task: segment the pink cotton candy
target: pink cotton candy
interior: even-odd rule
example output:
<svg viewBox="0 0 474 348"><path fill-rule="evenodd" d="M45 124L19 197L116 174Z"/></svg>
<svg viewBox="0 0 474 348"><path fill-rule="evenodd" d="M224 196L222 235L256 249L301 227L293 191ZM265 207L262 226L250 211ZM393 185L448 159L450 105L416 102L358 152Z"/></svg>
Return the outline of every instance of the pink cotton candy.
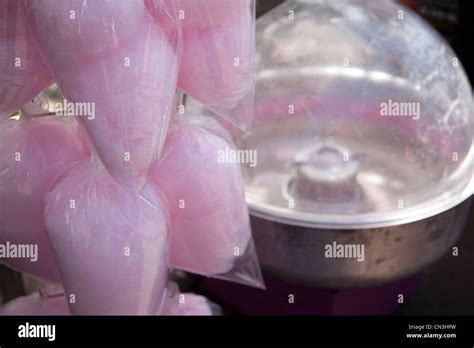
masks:
<svg viewBox="0 0 474 348"><path fill-rule="evenodd" d="M100 158L113 176L124 184L132 183L139 190L144 183L143 179L150 165L155 162L164 141L175 93L178 68L177 52L170 44L162 30L145 9L143 0L120 0L112 1L98 0L86 2L79 0L30 0L28 14L33 33L64 95L69 102L88 103L95 108L95 115L76 115L87 131ZM70 19L73 12L76 19Z"/></svg>
<svg viewBox="0 0 474 348"><path fill-rule="evenodd" d="M54 58L55 62L47 62L53 66L65 64L65 60L74 61L70 64L81 65L87 63L94 63L96 59L101 59L110 54L114 54L119 47L129 41L138 39L137 34L142 26L141 22L146 14L143 0L95 0L91 1L75 0L25 0L29 19L34 35L38 40L39 45L46 58ZM41 28L44 32L37 33Z"/></svg>
<svg viewBox="0 0 474 348"><path fill-rule="evenodd" d="M65 296L60 294L48 297L42 296L38 291L29 295L19 297L3 305L0 305L0 315L18 315L47 316L52 315L67 316L71 315ZM169 298L164 301L163 308L158 315L171 316L204 316L221 315L221 310L219 306L202 296L190 293L179 293L174 296Z"/></svg>
<svg viewBox="0 0 474 348"><path fill-rule="evenodd" d="M169 282L167 286L165 299L162 310L160 311L159 315L170 316L204 316L221 315L222 313L220 306L199 295L191 293L181 293L177 284L173 282Z"/></svg>
<svg viewBox="0 0 474 348"><path fill-rule="evenodd" d="M213 111L244 131L251 131L253 115L252 111L255 88L254 80L255 76L255 66L254 62L255 46L254 38L255 32L254 19L250 0L178 0L180 10L184 12L185 17L182 21L183 39L183 53L178 83L181 89Z"/></svg>
<svg viewBox="0 0 474 348"><path fill-rule="evenodd" d="M175 268L207 276L222 274L231 270L239 256L244 254L251 238L248 212L245 202L239 165L234 163L218 163L218 151L234 147L219 135L226 132L211 119L204 117L177 117L175 124L171 128L166 141L161 163L153 169L152 178L163 191L168 199L171 218L171 244L170 265Z"/></svg>
<svg viewBox="0 0 474 348"><path fill-rule="evenodd" d="M206 298L202 296L191 293L180 293L175 296L166 300L164 307L160 315L171 316L205 316L220 315L221 311L219 306L213 303Z"/></svg>
<svg viewBox="0 0 474 348"><path fill-rule="evenodd" d="M71 314L99 315L120 314L140 315L156 314L161 307L167 278L167 216L158 193L150 185L145 186L141 197L129 191L116 182L100 164L93 164L89 159L77 164L65 173L46 197L45 218L45 226L56 257L66 293L69 299L72 294L76 300L70 303Z"/></svg>
<svg viewBox="0 0 474 348"><path fill-rule="evenodd" d="M77 161L81 160L88 155L88 151L78 126L74 119L61 119L57 117L33 117L25 116L18 120L5 120L0 123L0 243L6 245L7 242L16 246L24 244L37 246L37 261L35 262L30 258L16 258L0 259L5 264L21 272L25 272L36 278L59 282L60 278L51 248L43 226L44 196L56 176L66 167Z"/></svg>
<svg viewBox="0 0 474 348"><path fill-rule="evenodd" d="M71 315L68 307L66 298L62 295L50 297L43 297L39 292L35 292L30 295L19 297L1 306L0 307L0 315L20 315L43 316L55 315L62 316Z"/></svg>
<svg viewBox="0 0 474 348"><path fill-rule="evenodd" d="M245 131L251 131L253 124L253 100L255 89L255 43L254 0L147 0L152 12L159 23L165 22L161 8L171 8L176 10L175 16L177 23L181 24L183 40L183 51L178 83L179 88L231 123Z"/></svg>
<svg viewBox="0 0 474 348"><path fill-rule="evenodd" d="M37 95L50 84L52 83L52 77L36 45L28 27L25 15L23 0L0 0L0 119L7 117L9 114L19 109L26 103Z"/></svg>

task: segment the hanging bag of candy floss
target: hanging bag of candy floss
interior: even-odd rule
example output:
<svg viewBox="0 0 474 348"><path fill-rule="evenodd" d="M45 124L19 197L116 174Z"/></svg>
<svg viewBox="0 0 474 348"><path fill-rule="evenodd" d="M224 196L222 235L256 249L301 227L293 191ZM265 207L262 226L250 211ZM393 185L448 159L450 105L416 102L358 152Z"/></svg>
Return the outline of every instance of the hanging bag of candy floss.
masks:
<svg viewBox="0 0 474 348"><path fill-rule="evenodd" d="M13 316L24 315L42 316L51 315L67 316L71 314L68 305L68 300L61 292L45 292L39 291L28 295L18 297L0 306L0 316L5 315ZM177 284L171 283L172 286L168 286L164 302L161 311L156 315L169 316L203 316L222 315L221 307L202 296L191 293L180 293Z"/></svg>
<svg viewBox="0 0 474 348"><path fill-rule="evenodd" d="M61 118L54 116L37 116L24 114L18 119L8 119L0 122L0 243L8 253L0 256L0 262L42 281L60 282L60 278L52 250L43 226L44 197L49 187L57 176L68 166L87 157L89 152L77 122L72 118Z"/></svg>
<svg viewBox="0 0 474 348"><path fill-rule="evenodd" d="M37 95L44 89L51 84L53 79L35 43L27 24L25 13L23 0L0 0L0 120L6 118L12 113L19 109Z"/></svg>
<svg viewBox="0 0 474 348"><path fill-rule="evenodd" d="M213 118L201 116L178 116L174 117L168 134L160 163L152 170L152 179L167 197L171 220L170 243L170 266L175 268L210 277L214 277L257 287L263 287L263 281L251 233L248 211L245 201L239 163L227 162L224 154L234 150L230 136Z"/></svg>
<svg viewBox="0 0 474 348"><path fill-rule="evenodd" d="M163 144L173 104L177 81L180 38L176 35L166 34L146 8L143 0L96 0L92 1L74 0L27 0L27 16L31 31L66 100L67 106L64 110L74 110L77 118L89 135L97 154L113 177L139 194L150 166L157 160Z"/></svg>
<svg viewBox="0 0 474 348"><path fill-rule="evenodd" d="M182 293L176 283L169 281L166 291L166 297L163 309L158 315L173 316L203 316L222 315L222 310L219 305L215 304L205 297L191 293Z"/></svg>
<svg viewBox="0 0 474 348"><path fill-rule="evenodd" d="M163 22L159 9L165 7L176 9L175 16L182 27L183 43L183 49L178 84L179 88L211 110L245 132L251 132L253 125L253 106L255 90L255 0L145 0L149 8L155 9L154 15L158 23Z"/></svg>
<svg viewBox="0 0 474 348"><path fill-rule="evenodd" d="M0 306L0 316L23 316L27 315L32 316L46 316L50 315L59 316L66 316L71 315L67 304L67 300L63 294L55 294L51 296L45 295L40 292L35 292L26 296L22 296L10 301L7 303Z"/></svg>
<svg viewBox="0 0 474 348"><path fill-rule="evenodd" d="M71 313L82 315L153 315L159 312L163 306L168 273L167 257L168 253L168 224L167 209L159 192L152 185L146 184L140 196L115 180L93 154L93 158L82 161L67 169L57 180L45 200L45 227L56 258Z"/></svg>

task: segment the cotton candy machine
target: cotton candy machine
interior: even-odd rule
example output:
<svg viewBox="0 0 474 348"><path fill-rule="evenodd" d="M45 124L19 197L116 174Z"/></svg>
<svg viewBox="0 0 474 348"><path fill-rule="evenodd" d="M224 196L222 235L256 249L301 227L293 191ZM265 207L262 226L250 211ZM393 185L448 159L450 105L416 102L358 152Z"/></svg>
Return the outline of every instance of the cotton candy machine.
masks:
<svg viewBox="0 0 474 348"><path fill-rule="evenodd" d="M406 8L389 1L316 1L289 1L263 16L257 23L257 92L255 104L256 126L253 135L236 135L236 142L243 154L257 153L257 165L243 164L242 168L259 258L266 275L286 282L310 287L349 288L382 285L411 276L449 251L457 240L465 223L473 188L474 154L474 112L472 92L460 63L446 42L416 15Z"/></svg>

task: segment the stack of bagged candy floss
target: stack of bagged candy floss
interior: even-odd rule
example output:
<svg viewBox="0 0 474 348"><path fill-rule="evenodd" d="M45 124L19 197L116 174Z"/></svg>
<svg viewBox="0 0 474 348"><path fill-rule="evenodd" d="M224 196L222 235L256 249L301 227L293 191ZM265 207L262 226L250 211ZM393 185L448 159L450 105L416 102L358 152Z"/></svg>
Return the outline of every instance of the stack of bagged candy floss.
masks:
<svg viewBox="0 0 474 348"><path fill-rule="evenodd" d="M263 283L251 234L239 164L218 162L218 152L233 148L231 137L216 118L177 113L180 89L220 116L220 120L244 131L251 132L254 85L254 0L0 0L0 247L0 262L40 281L40 291L11 301L0 308L0 314L163 315L214 314L219 312L204 298L191 294L181 294L168 277L171 268L263 288ZM55 82L65 99L62 109L56 104L52 111L49 101L41 92ZM37 247L37 256L27 255Z"/></svg>

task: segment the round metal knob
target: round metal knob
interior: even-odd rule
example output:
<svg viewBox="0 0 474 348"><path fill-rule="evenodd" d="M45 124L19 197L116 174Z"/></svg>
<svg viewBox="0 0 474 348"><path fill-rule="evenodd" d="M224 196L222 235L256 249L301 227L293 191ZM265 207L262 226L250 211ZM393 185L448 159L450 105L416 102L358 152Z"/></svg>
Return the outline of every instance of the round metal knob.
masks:
<svg viewBox="0 0 474 348"><path fill-rule="evenodd" d="M299 199L314 201L340 201L345 198L351 199L354 196L356 187L356 179L360 164L357 156L355 156L346 149L338 145L329 143L321 143L300 152L296 155L294 164L296 169L296 174L295 178L290 185L289 192L294 196Z"/></svg>

